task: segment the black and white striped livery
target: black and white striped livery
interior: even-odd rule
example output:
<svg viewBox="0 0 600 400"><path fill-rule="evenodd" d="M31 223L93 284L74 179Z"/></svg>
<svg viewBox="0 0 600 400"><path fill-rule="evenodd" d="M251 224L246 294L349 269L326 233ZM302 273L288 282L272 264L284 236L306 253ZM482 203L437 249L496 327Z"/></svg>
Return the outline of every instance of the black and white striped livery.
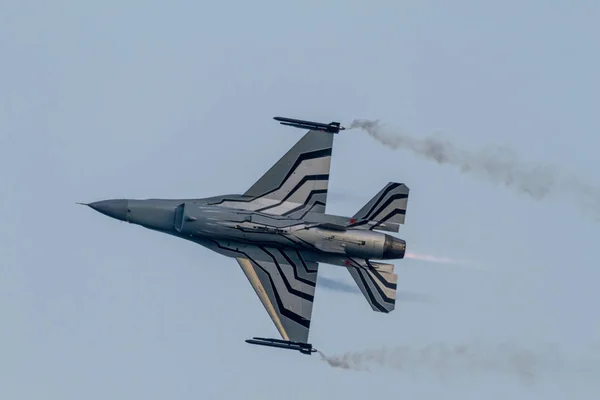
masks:
<svg viewBox="0 0 600 400"><path fill-rule="evenodd" d="M333 133L314 131L310 131L299 141L252 186L241 196L232 195L214 199L212 204L292 217L301 218L309 212L318 213L325 213L327 199L333 140Z"/></svg>
<svg viewBox="0 0 600 400"><path fill-rule="evenodd" d="M389 313L395 309L397 284L398 277L394 272L394 265L390 264L373 262L366 260L358 260L352 259L351 264L347 269L369 304L374 311L385 313Z"/></svg>
<svg viewBox="0 0 600 400"><path fill-rule="evenodd" d="M409 188L403 183L390 182L381 190L364 206L353 216L351 222L346 226L349 228L358 228L374 230L384 230L398 232L400 223L404 225L409 193Z"/></svg>
<svg viewBox="0 0 600 400"><path fill-rule="evenodd" d="M240 266L283 339L306 343L309 334L318 270L318 262L304 260L300 251L278 247L234 244L222 241L213 241L204 244L219 253L235 258Z"/></svg>
<svg viewBox="0 0 600 400"><path fill-rule="evenodd" d="M297 350L304 354L311 354L316 350L308 343L320 262L347 268L372 310L388 314L395 309L398 276L394 272L394 265L374 261L403 259L406 249L406 241L379 231L398 232L405 219L409 190L403 183L390 182L352 217L339 216L326 213L333 141L333 137L342 129L337 122L328 124L285 118L277 118L286 125L311 129L255 182L244 193L192 199L118 199L99 201L88 205L94 209L111 217L199 244L218 253L236 260L272 321L281 339L256 337L247 343Z"/></svg>

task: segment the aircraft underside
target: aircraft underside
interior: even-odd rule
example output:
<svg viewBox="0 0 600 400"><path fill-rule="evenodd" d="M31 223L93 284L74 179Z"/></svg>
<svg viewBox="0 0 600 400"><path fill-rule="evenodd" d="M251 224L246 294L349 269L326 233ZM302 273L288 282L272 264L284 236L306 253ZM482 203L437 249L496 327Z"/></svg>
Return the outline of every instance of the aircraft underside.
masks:
<svg viewBox="0 0 600 400"><path fill-rule="evenodd" d="M92 208L110 217L198 243L222 255L235 258L279 332L281 339L254 337L249 343L297 350L304 354L311 354L314 350L308 342L314 297L320 262L345 267L374 311L388 313L395 309L397 277L393 264L371 261L403 259L406 249L405 241L383 232L398 232L405 219L409 190L403 183L389 182L350 218L326 214L329 177L334 135L344 128L335 122L327 124L277 117L284 125L311 129L260 178L242 194L224 195L198 199L113 199L87 204Z"/></svg>

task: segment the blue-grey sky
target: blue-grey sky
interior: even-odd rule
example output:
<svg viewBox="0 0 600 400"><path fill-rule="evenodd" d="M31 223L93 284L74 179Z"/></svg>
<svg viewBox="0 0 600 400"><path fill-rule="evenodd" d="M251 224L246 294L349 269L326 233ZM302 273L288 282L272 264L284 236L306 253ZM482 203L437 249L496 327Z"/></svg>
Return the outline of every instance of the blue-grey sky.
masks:
<svg viewBox="0 0 600 400"><path fill-rule="evenodd" d="M302 1L293 5L275 1L232 2L156 1L5 1L0 2L0 184L0 399L53 399L292 398L305 399L389 397L479 399L591 399L600 396L599 384L573 374L541 379L529 387L501 374L458 375L442 381L426 370L414 376L400 371L356 372L331 368L316 357L246 345L246 337L276 335L276 331L237 263L196 245L110 219L73 203L111 198L196 197L243 192L303 135L270 119L277 115L327 121L375 118L417 136L437 132L470 149L506 143L533 163L556 163L599 187L598 146L600 2L592 1L416 1ZM373 312L361 295L317 290L310 341L329 354L400 345L417 349L435 343L461 344L481 340L495 345L511 339L525 347L550 343L571 357L584 352L600 338L597 249L600 224L581 214L571 202L557 197L541 202L399 150L389 150L358 130L336 136L328 213L351 215L389 181L405 182L412 191L402 236L414 252L473 260L488 271L410 260L396 262L400 290L428 296L429 302L401 302L389 316ZM349 282L347 271L325 264L323 275Z"/></svg>

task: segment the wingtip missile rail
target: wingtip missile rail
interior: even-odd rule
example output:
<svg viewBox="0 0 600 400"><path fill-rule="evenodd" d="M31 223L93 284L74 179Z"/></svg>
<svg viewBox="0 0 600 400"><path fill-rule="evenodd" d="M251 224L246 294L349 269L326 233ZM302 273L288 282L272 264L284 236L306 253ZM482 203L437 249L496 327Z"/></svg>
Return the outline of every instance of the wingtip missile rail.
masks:
<svg viewBox="0 0 600 400"><path fill-rule="evenodd" d="M340 126L340 122L331 122L328 124L316 122L302 120L289 118L285 117L274 117L274 119L278 121L283 125L299 128L333 133L339 133L340 130L345 130L345 127Z"/></svg>
<svg viewBox="0 0 600 400"><path fill-rule="evenodd" d="M293 350L297 350L301 353L307 355L317 351L311 344L277 339L257 337L253 337L253 339L248 339L244 342L251 344L287 349Z"/></svg>

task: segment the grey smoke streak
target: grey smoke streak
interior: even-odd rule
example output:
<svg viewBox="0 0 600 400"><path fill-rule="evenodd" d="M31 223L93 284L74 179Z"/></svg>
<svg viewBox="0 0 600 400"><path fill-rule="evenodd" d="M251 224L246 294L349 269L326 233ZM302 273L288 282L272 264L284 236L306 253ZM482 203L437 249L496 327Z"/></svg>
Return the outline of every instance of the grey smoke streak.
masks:
<svg viewBox="0 0 600 400"><path fill-rule="evenodd" d="M348 293L361 294L360 290L355 284L351 284L322 276L318 276L318 286L323 287L327 289L332 290ZM429 297L425 295L417 293L405 292L397 292L396 297L397 301L416 302L429 302Z"/></svg>
<svg viewBox="0 0 600 400"><path fill-rule="evenodd" d="M346 283L322 276L318 276L318 285L328 289L349 293L360 293L359 288L355 285L351 285Z"/></svg>
<svg viewBox="0 0 600 400"><path fill-rule="evenodd" d="M597 381L600 376L600 371L597 360L593 362L574 364L568 362L556 351L549 347L536 352L520 347L513 343L508 342L495 346L485 346L479 343L452 346L441 343L417 349L406 346L358 352L351 352L335 356L328 356L319 351L322 360L332 367L349 370L364 371L371 371L373 366L413 374L420 372L435 373L441 378L447 378L464 373L472 375L479 373L492 373L515 376L522 384L531 384L545 372L549 373L554 377L561 372L571 372L577 377Z"/></svg>
<svg viewBox="0 0 600 400"><path fill-rule="evenodd" d="M513 150L505 147L488 148L479 152L471 152L456 148L450 141L433 137L417 138L398 132L390 132L377 120L356 119L350 124L348 129L361 129L386 146L393 149L403 148L440 164L453 165L459 167L461 172L477 174L495 183L510 187L535 199L540 200L552 194L571 194L586 212L591 212L596 219L600 221L600 189L559 171L557 167L548 165L529 167L523 164Z"/></svg>

